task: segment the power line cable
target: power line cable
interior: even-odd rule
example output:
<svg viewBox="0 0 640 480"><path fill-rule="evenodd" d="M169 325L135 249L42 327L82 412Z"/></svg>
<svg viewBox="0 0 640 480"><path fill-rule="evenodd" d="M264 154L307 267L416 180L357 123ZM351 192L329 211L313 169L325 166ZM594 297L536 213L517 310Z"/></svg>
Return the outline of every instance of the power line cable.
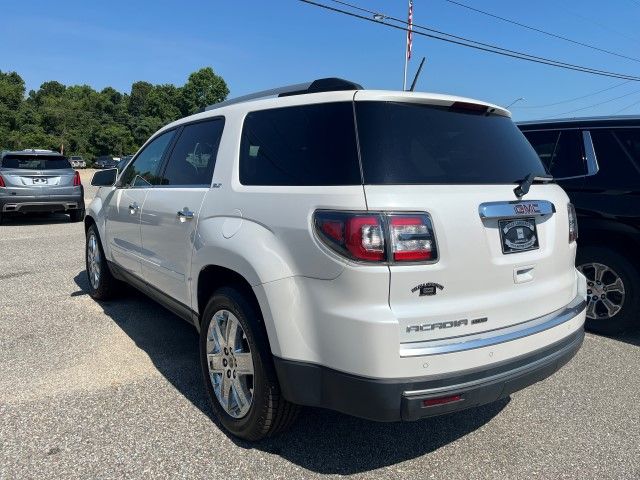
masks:
<svg viewBox="0 0 640 480"><path fill-rule="evenodd" d="M620 109L613 113L613 115L615 115L632 107L636 105L640 104L640 100L637 101L632 103Z"/></svg>
<svg viewBox="0 0 640 480"><path fill-rule="evenodd" d="M552 115L550 118L556 117L589 109L624 98L635 94L640 93L640 90L635 90L635 91L627 93L623 95L613 98L597 103L588 106L557 114Z"/></svg>
<svg viewBox="0 0 640 480"><path fill-rule="evenodd" d="M458 45L504 56L575 71L608 77L624 79L632 81L640 81L640 77L632 75L602 70L569 63L512 50L497 46L480 42L470 39L431 29L414 23L412 32L415 34ZM395 25L334 7L311 0L298 0L298 1L324 9L349 16L403 31L410 31L406 26ZM387 19L407 25L407 22L390 16L382 15ZM434 33L427 33L415 29L421 29Z"/></svg>
<svg viewBox="0 0 640 480"><path fill-rule="evenodd" d="M604 53L640 63L640 58L632 57L612 51L579 41L557 34L524 24L514 20L510 19L482 10L476 8L453 0L443 0L449 3L502 21L533 31L558 39Z"/></svg>
<svg viewBox="0 0 640 480"><path fill-rule="evenodd" d="M515 106L512 108L523 109L545 108L573 102L579 100L591 97L596 95L619 87L628 84L632 81L625 81L604 89L577 97L565 100L543 105L523 106Z"/></svg>

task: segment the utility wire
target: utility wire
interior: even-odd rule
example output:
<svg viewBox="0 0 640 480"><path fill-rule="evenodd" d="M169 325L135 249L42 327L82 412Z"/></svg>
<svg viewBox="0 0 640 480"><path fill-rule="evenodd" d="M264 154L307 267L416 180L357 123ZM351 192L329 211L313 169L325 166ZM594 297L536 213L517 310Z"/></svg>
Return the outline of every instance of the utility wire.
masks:
<svg viewBox="0 0 640 480"><path fill-rule="evenodd" d="M640 90L635 90L635 91L627 93L623 95L613 98L594 104L584 107L553 115L552 117L556 117L585 110L599 106L608 103L612 102L616 100L630 96L635 94L640 93Z"/></svg>
<svg viewBox="0 0 640 480"><path fill-rule="evenodd" d="M565 100L543 105L523 106L514 106L513 108L521 109L544 108L569 103L596 95L619 87L627 84L632 82L629 80L614 85L604 89L577 97Z"/></svg>
<svg viewBox="0 0 640 480"><path fill-rule="evenodd" d="M614 78L618 78L633 81L640 81L640 77L632 75L602 70L584 66L566 63L561 61L538 56L508 49L462 37L457 36L419 25L413 23L413 33L419 35L434 39L504 56L575 71ZM380 21L355 13L344 10L311 0L298 0L298 1L324 9L374 23L383 25L397 30L408 31L407 22L393 17L384 15L384 18L403 24L402 26ZM426 33L417 29L425 30L433 33ZM346 1L341 4L349 5ZM360 8L355 5L354 8Z"/></svg>
<svg viewBox="0 0 640 480"><path fill-rule="evenodd" d="M637 101L632 103L613 113L613 115L615 115L632 107L636 105L640 104L640 100Z"/></svg>
<svg viewBox="0 0 640 480"><path fill-rule="evenodd" d="M485 11L476 8L453 0L443 0L449 3L502 21L533 31L558 39L604 53L640 63L640 58L632 57L582 42L557 34L524 24L514 20L510 19Z"/></svg>

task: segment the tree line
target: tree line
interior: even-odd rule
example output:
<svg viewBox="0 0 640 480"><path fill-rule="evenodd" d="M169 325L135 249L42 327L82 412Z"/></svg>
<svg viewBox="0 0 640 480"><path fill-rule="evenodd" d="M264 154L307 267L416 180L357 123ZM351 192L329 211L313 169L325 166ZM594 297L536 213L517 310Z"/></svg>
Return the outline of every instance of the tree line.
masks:
<svg viewBox="0 0 640 480"><path fill-rule="evenodd" d="M154 85L145 81L134 82L129 93L122 93L109 86L98 92L87 85L66 86L56 81L47 81L37 89L26 93L24 81L17 72L0 72L0 151L30 148L41 148L59 151L63 148L66 155L81 155L88 161L100 155L113 155L120 156L133 153L156 131L164 125L179 118L201 111L205 106L224 100L229 92L226 82L210 68L206 67L190 74L185 84L179 87L171 84Z"/></svg>

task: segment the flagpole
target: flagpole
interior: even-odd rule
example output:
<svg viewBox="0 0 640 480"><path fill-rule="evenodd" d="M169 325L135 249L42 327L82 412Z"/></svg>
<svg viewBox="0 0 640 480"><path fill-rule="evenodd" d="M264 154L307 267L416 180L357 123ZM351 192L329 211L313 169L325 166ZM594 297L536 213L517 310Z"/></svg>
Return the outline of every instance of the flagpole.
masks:
<svg viewBox="0 0 640 480"><path fill-rule="evenodd" d="M406 33L406 43L404 51L404 60L403 83L403 91L406 91L407 74L409 55L408 56L410 38L409 37L410 33L408 30ZM412 0L408 0L408 10L412 16L411 7ZM410 31L412 28L412 19L410 19L411 23L408 26Z"/></svg>

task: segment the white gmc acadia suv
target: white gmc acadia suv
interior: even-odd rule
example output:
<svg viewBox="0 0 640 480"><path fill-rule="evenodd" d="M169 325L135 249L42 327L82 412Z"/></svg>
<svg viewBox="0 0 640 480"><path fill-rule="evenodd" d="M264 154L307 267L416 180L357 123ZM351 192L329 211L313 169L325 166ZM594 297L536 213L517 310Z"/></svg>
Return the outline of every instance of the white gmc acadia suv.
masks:
<svg viewBox="0 0 640 480"><path fill-rule="evenodd" d="M160 129L121 172L114 169L97 172L92 183L101 187L86 213L86 260L91 296L99 301L113 297L122 281L135 286L199 329L201 362L206 388L216 415L230 433L253 441L282 430L293 421L300 405L318 406L377 421L413 420L490 403L550 375L573 357L582 343L586 293L585 279L574 267L577 231L575 212L564 191L549 177L532 148L501 107L465 98L434 94L364 90L358 84L338 79L324 79L227 101Z"/></svg>

